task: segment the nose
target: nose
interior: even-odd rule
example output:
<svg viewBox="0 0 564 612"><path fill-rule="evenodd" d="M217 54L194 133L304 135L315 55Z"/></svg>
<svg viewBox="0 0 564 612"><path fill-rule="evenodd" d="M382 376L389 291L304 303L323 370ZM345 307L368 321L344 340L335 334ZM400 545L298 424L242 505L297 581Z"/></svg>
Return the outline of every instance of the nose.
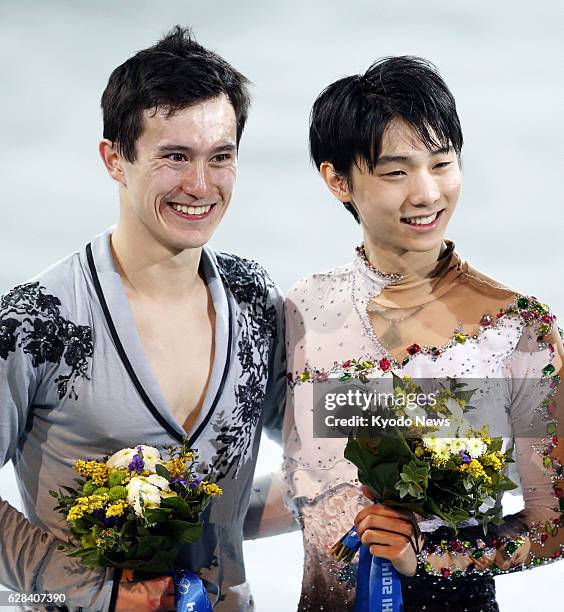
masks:
<svg viewBox="0 0 564 612"><path fill-rule="evenodd" d="M414 206L420 207L432 205L439 200L441 194L436 181L434 177L427 172L421 172L413 177L410 186L410 190L408 196L408 203Z"/></svg>
<svg viewBox="0 0 564 612"><path fill-rule="evenodd" d="M198 161L187 165L186 169L183 171L181 179L181 187L184 193L198 199L203 199L208 195L210 187L210 182L207 168L205 162Z"/></svg>

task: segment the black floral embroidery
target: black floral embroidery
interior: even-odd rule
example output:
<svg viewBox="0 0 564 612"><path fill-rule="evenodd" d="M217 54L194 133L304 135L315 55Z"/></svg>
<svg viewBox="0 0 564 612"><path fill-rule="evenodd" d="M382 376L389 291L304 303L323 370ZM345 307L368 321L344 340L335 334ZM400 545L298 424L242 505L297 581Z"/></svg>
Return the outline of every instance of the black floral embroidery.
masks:
<svg viewBox="0 0 564 612"><path fill-rule="evenodd" d="M269 297L274 285L264 269L255 262L221 253L218 257L219 267L224 283L231 291L239 305L237 351L239 382L235 389L235 405L232 414L218 413L213 425L216 435L214 443L217 452L212 462L214 471L220 479L242 464L252 442L254 432L262 412L268 375L269 358L272 342L277 333L277 318L275 306L270 303Z"/></svg>
<svg viewBox="0 0 564 612"><path fill-rule="evenodd" d="M44 293L45 288L35 282L17 286L0 298L0 358L7 360L10 353L15 352L18 347L31 356L31 364L36 368L45 363L60 364L62 358L70 370L67 374L57 376L56 381L59 400L68 395L73 399L79 399L74 386L78 376L89 380L88 367L93 352L92 331L90 327L78 325L63 318L60 312L61 301L55 296Z"/></svg>
<svg viewBox="0 0 564 612"><path fill-rule="evenodd" d="M10 318L4 319L3 316L0 320L0 358L6 360L10 352L14 352L16 348L16 335L15 333L20 324L16 319Z"/></svg>

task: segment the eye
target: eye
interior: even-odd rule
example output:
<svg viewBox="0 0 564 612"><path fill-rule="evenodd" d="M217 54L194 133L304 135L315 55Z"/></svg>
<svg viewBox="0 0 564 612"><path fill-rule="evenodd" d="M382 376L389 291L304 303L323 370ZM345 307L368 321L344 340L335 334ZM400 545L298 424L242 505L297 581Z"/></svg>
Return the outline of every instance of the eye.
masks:
<svg viewBox="0 0 564 612"><path fill-rule="evenodd" d="M406 174L405 171L401 170L398 170L387 173L386 173L382 176L397 177L402 176Z"/></svg>
<svg viewBox="0 0 564 612"><path fill-rule="evenodd" d="M221 153L216 155L211 159L214 161L220 163L230 160L232 156L228 153Z"/></svg>
<svg viewBox="0 0 564 612"><path fill-rule="evenodd" d="M185 154L179 153L172 153L167 155L166 154L166 158L172 160L170 161L179 162L187 161L187 157Z"/></svg>
<svg viewBox="0 0 564 612"><path fill-rule="evenodd" d="M444 161L446 162L441 162L439 163L434 165L434 169L440 169L448 167L452 162L450 161Z"/></svg>

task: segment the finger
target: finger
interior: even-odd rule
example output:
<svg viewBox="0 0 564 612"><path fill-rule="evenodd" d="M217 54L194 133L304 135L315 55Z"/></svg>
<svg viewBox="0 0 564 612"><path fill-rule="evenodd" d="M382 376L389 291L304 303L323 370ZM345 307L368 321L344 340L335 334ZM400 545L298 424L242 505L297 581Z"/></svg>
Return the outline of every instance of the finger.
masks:
<svg viewBox="0 0 564 612"><path fill-rule="evenodd" d="M381 530L372 530L372 529L364 532L361 538L361 543L368 546L374 544L389 546L394 546L403 547L409 545L409 537L404 535L396 534Z"/></svg>
<svg viewBox="0 0 564 612"><path fill-rule="evenodd" d="M397 545L385 545L376 543L369 546L369 552L374 556L386 559L390 561L395 562L403 558L408 554L415 558L414 553L409 545L403 546L401 544Z"/></svg>
<svg viewBox="0 0 564 612"><path fill-rule="evenodd" d="M375 501L377 498L373 491L368 487L364 484L361 488L363 494L372 501Z"/></svg>
<svg viewBox="0 0 564 612"><path fill-rule="evenodd" d="M402 520L411 523L410 514L409 512L401 512L395 509L393 509L383 504L372 504L361 510L357 515L355 519L355 525L357 526L365 517L372 515L385 516Z"/></svg>
<svg viewBox="0 0 564 612"><path fill-rule="evenodd" d="M498 549L495 558L495 564L499 569L506 570L510 569L513 559L508 559L503 549Z"/></svg>
<svg viewBox="0 0 564 612"><path fill-rule="evenodd" d="M375 529L399 533L409 538L413 535L414 530L412 524L404 520L390 517L373 515L369 515L360 522L357 526L357 533L361 536L368 529Z"/></svg>
<svg viewBox="0 0 564 612"><path fill-rule="evenodd" d="M473 557L471 557L472 560L475 566L475 569L479 571L483 571L490 568L493 565L494 561L492 558L489 558L481 557L477 559Z"/></svg>

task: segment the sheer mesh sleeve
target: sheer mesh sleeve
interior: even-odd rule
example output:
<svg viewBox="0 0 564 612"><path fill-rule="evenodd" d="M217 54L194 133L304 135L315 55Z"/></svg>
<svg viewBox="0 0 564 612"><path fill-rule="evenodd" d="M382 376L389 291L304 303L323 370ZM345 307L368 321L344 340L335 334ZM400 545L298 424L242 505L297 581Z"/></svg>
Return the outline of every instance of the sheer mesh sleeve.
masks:
<svg viewBox="0 0 564 612"><path fill-rule="evenodd" d="M286 495L285 486L282 475L278 471L255 478L252 489L250 502L244 525L244 539L255 539L283 534L299 529L299 525L294 516L287 508L284 502Z"/></svg>
<svg viewBox="0 0 564 612"><path fill-rule="evenodd" d="M562 480L562 427L564 406L562 386L560 380L563 369L564 353L561 334L556 326L550 324L553 317L547 312L542 321L525 326L520 340L515 350L507 361L505 375L509 378L510 392L509 415L513 432L514 456L523 495L524 508L518 513L504 517L503 526L489 530L487 538L473 530L463 529L456 540L448 539L443 532L430 535L423 559L423 566L429 573L438 573L448 577L457 572L471 570L477 566L482 572L501 573L525 569L546 563L560 558L564 549L564 524L561 513L564 509L564 486ZM476 556L490 559L489 563L473 563Z"/></svg>

